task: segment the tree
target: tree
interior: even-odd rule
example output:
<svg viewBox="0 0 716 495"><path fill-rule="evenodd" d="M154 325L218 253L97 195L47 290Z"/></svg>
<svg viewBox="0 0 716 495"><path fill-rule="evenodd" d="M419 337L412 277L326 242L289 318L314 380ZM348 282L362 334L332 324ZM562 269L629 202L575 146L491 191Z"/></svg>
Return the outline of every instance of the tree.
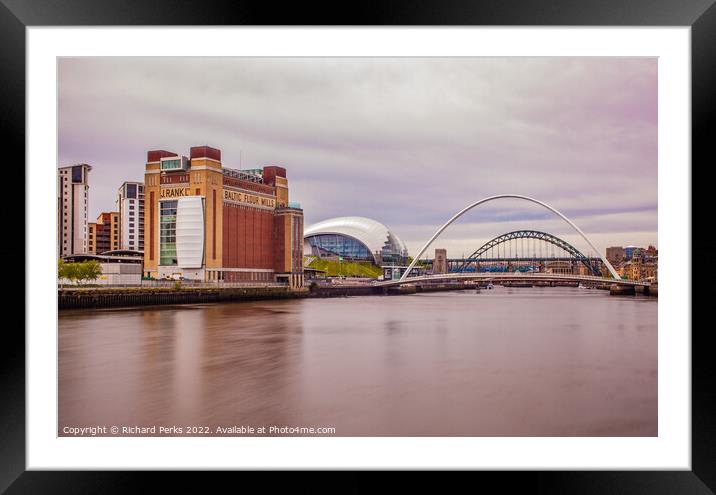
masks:
<svg viewBox="0 0 716 495"><path fill-rule="evenodd" d="M68 263L63 260L59 260L58 265L58 278L65 279L77 284L86 281L94 281L101 275L102 271L100 263L96 260L90 260L83 262Z"/></svg>
<svg viewBox="0 0 716 495"><path fill-rule="evenodd" d="M80 282L87 281L93 281L97 279L102 273L101 264L96 260L89 260L84 262L78 263L77 272L77 278Z"/></svg>
<svg viewBox="0 0 716 495"><path fill-rule="evenodd" d="M62 285L62 280L67 278L66 275L67 267L66 269L67 265L65 262L61 257L58 261L58 279Z"/></svg>
<svg viewBox="0 0 716 495"><path fill-rule="evenodd" d="M68 263L61 259L58 262L58 279L65 279L71 281L69 282L75 283L77 279L77 274L78 272L77 267L77 263Z"/></svg>

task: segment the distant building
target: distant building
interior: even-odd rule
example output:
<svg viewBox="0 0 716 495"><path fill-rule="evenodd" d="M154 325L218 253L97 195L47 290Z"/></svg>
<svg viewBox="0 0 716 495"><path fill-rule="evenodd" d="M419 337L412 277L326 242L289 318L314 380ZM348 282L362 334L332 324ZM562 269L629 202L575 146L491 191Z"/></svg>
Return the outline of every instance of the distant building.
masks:
<svg viewBox="0 0 716 495"><path fill-rule="evenodd" d="M631 260L634 254L638 249L636 246L628 246L624 248L625 254L625 255L624 259L628 261L629 260Z"/></svg>
<svg viewBox="0 0 716 495"><path fill-rule="evenodd" d="M555 274L573 274L574 268L570 261L562 261L556 260L554 261L549 261L545 262L545 272Z"/></svg>
<svg viewBox="0 0 716 495"><path fill-rule="evenodd" d="M88 249L88 192L89 186L88 177L92 167L87 164L79 164L70 166L58 168L58 187L57 191L58 203L58 257L76 253L86 253Z"/></svg>
<svg viewBox="0 0 716 495"><path fill-rule="evenodd" d="M144 250L144 183L140 182L124 182L118 190L118 195L116 204L119 215L119 241L120 249L142 251Z"/></svg>
<svg viewBox="0 0 716 495"><path fill-rule="evenodd" d="M646 280L650 280L657 281L657 264L653 262L647 262L642 265L641 278Z"/></svg>
<svg viewBox="0 0 716 495"><path fill-rule="evenodd" d="M643 280L651 278L656 279L656 263L644 263L640 260L634 259L624 264L623 275L630 280Z"/></svg>
<svg viewBox="0 0 716 495"><path fill-rule="evenodd" d="M608 247L606 250L606 256L607 260L611 263L618 263L624 260L626 255L624 247L618 246Z"/></svg>
<svg viewBox="0 0 716 495"><path fill-rule="evenodd" d="M101 254L105 252L120 249L119 244L119 212L102 212L97 218L96 222L88 223L88 248L87 253L94 254Z"/></svg>
<svg viewBox="0 0 716 495"><path fill-rule="evenodd" d="M91 260L97 260L100 264L101 274L97 279L89 282L94 285L140 285L143 271L142 265L143 261L142 254L138 252L111 251L103 255L97 254L79 254L68 256L64 258L65 262L70 263L83 262ZM70 280L61 279L60 283L67 285L73 284Z"/></svg>
<svg viewBox="0 0 716 495"><path fill-rule="evenodd" d="M446 249L435 249L435 254L433 263L432 274L445 274L448 272L447 259L447 253Z"/></svg>
<svg viewBox="0 0 716 495"><path fill-rule="evenodd" d="M578 263L574 265L572 273L576 275L582 275L591 276L595 274L592 271L582 263ZM600 266L599 274L602 274L606 269L606 276L611 277L611 275L605 265L604 267Z"/></svg>

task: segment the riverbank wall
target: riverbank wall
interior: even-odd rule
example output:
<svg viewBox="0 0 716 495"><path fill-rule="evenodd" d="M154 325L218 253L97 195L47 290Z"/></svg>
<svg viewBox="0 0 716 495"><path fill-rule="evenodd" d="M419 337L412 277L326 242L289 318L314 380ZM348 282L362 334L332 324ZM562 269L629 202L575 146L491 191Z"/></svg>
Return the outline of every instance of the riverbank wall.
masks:
<svg viewBox="0 0 716 495"><path fill-rule="evenodd" d="M475 288L471 285L459 284L439 284L441 285L407 286L388 289L369 285L322 287L315 287L292 290L287 287L207 288L68 288L58 290L58 310L111 308L145 306L190 304L307 298L326 298L377 295L404 295L419 292L453 291Z"/></svg>
<svg viewBox="0 0 716 495"><path fill-rule="evenodd" d="M142 306L188 304L209 303L236 301L291 299L311 296L309 289L291 290L287 287L249 287L245 288L185 288L181 289L163 288L132 288L62 289L58 290L58 310L108 308Z"/></svg>

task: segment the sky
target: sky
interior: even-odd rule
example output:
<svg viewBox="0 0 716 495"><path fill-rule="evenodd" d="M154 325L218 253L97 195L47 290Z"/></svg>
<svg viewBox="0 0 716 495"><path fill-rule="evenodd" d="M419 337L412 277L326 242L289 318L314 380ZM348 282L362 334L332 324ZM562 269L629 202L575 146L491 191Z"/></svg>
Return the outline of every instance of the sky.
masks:
<svg viewBox="0 0 716 495"><path fill-rule="evenodd" d="M307 225L336 216L366 216L382 222L403 239L414 255L431 235L458 210L485 197L505 193L522 194L546 202L574 221L601 251L612 245L657 246L657 58L540 57L350 58L278 58L91 57L58 59L58 166L90 163L90 218L114 209L118 186L126 180L142 181L147 150L164 149L187 155L191 146L206 145L221 149L223 166L236 169L278 165L287 168L291 200L301 203ZM562 238L587 254L593 252L566 222L538 206L511 198L484 204L465 214L430 247L447 248L449 258L470 253L488 240L506 232L523 229L542 230Z"/></svg>

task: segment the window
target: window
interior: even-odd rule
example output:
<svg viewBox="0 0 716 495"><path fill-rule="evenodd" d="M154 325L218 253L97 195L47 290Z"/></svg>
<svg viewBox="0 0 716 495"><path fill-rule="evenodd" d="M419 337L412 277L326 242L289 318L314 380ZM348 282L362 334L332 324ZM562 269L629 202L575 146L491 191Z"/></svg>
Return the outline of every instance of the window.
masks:
<svg viewBox="0 0 716 495"><path fill-rule="evenodd" d="M177 159L163 160L161 162L160 169L163 170L170 170L181 169L182 167L182 160L179 158L175 158Z"/></svg>
<svg viewBox="0 0 716 495"><path fill-rule="evenodd" d="M160 265L177 265L176 242L176 218L178 201L173 200L171 201L164 201L160 202Z"/></svg>
<svg viewBox="0 0 716 495"><path fill-rule="evenodd" d="M129 207L129 209L130 211L135 209L134 205L130 204Z"/></svg>
<svg viewBox="0 0 716 495"><path fill-rule="evenodd" d="M310 245L340 256L353 259L372 261L373 259L372 255L364 244L354 239L342 235L330 234L320 234L307 238Z"/></svg>
<svg viewBox="0 0 716 495"><path fill-rule="evenodd" d="M72 182L75 183L81 183L82 181L82 166L73 166L71 170L72 170Z"/></svg>
<svg viewBox="0 0 716 495"><path fill-rule="evenodd" d="M129 229L129 233L132 234L134 233L134 229Z"/></svg>

